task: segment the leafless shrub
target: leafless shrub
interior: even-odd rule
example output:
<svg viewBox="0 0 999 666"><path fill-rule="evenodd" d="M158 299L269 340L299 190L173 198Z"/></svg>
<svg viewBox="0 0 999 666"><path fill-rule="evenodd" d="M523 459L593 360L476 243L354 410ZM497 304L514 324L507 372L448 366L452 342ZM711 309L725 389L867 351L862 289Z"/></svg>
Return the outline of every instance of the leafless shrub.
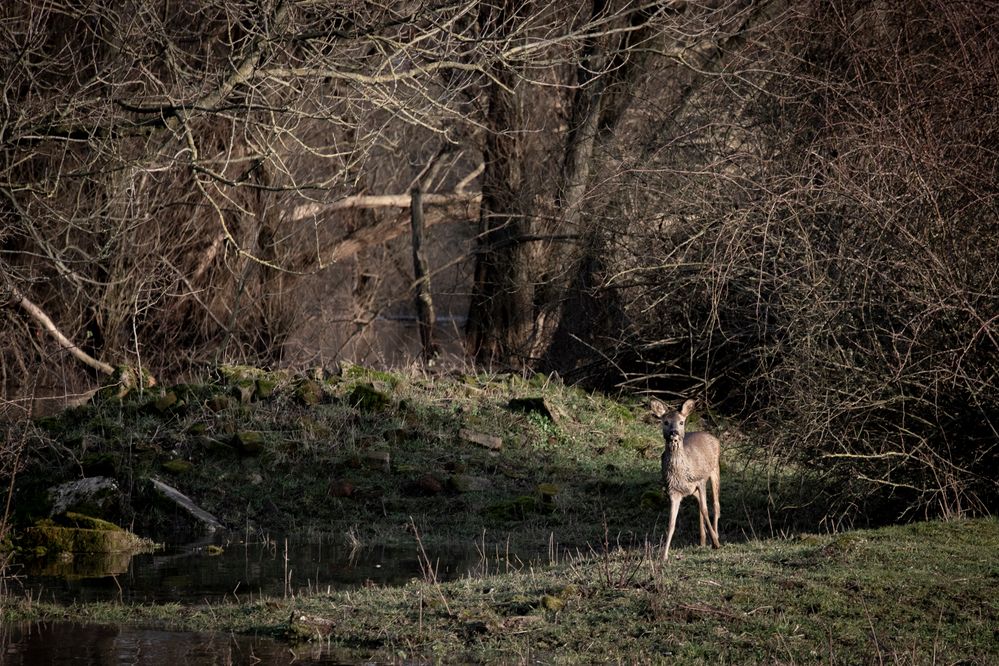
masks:
<svg viewBox="0 0 999 666"><path fill-rule="evenodd" d="M756 418L774 438L766 443L788 458L826 470L842 479L844 503L875 492L897 513L920 511L950 517L995 510L998 493L994 470L999 457L999 246L997 239L999 157L994 150L999 114L990 85L999 75L999 41L985 18L997 6L929 1L917 3L792 3L734 43L662 115L663 136L646 135L648 167L637 172L621 199L639 218L619 241L617 271L609 271L608 285L625 300L633 337L619 350L626 384L702 393Z"/></svg>

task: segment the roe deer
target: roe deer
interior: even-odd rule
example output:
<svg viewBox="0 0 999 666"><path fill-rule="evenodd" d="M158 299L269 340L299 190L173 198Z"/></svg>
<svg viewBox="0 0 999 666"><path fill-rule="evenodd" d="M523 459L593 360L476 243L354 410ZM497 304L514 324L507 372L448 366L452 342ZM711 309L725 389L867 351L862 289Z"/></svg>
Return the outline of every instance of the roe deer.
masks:
<svg viewBox="0 0 999 666"><path fill-rule="evenodd" d="M694 400L686 400L679 411L670 412L664 403L653 398L651 405L653 413L661 419L665 448L662 458L662 478L664 487L670 498L671 506L669 529L663 558L668 560L670 545L674 532L680 503L683 498L696 492L699 503L700 544L706 546L705 527L710 534L714 549L720 547L718 536L720 477L720 441L708 432L685 433L685 421L695 406ZM710 478L714 501L714 523L710 520L707 503L707 482Z"/></svg>

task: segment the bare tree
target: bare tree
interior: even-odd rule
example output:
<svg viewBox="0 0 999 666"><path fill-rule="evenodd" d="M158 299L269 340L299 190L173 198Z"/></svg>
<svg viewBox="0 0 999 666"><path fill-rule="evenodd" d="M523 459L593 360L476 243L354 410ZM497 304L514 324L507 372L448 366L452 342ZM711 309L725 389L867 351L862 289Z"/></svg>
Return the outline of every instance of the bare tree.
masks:
<svg viewBox="0 0 999 666"><path fill-rule="evenodd" d="M474 112L484 70L511 44L467 39L477 3L438 2L422 6L295 2L220 2L212 0L173 4L144 0L128 3L5 3L0 12L3 81L0 209L5 221L2 255L11 284L100 366L129 362L178 369L207 354L279 362L283 341L297 320L302 300L289 296L305 279L381 237L359 231L382 223L380 209L408 208L410 164L397 158L402 145L414 156L424 144L467 144L470 158L450 161L423 203L432 207L477 201L464 180L479 163L468 137L481 122ZM43 362L24 310L4 309L4 377L17 383L18 368ZM44 361L57 383L68 376Z"/></svg>

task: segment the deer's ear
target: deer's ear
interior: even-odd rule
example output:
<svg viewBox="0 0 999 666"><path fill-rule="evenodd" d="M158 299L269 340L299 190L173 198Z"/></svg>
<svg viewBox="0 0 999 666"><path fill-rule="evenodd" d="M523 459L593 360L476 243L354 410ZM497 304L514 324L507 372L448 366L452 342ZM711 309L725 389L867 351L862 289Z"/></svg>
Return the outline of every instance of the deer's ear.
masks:
<svg viewBox="0 0 999 666"><path fill-rule="evenodd" d="M651 409L655 416L659 418L663 417L667 410L667 408L665 404L657 399L652 399L651 404Z"/></svg>
<svg viewBox="0 0 999 666"><path fill-rule="evenodd" d="M680 411L681 415L686 418L693 410L696 404L694 400L691 399L684 402L682 407Z"/></svg>

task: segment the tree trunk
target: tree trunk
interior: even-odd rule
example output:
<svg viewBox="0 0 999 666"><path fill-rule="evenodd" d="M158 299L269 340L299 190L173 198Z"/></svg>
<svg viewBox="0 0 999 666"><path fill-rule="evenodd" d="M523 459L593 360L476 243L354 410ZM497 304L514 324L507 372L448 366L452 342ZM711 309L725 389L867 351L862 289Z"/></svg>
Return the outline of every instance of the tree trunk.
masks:
<svg viewBox="0 0 999 666"><path fill-rule="evenodd" d="M418 328L421 341L422 355L424 363L431 361L438 353L434 338L435 314L432 297L429 266L423 248L424 221L422 199L422 184L418 178L411 190L411 213L412 247L414 270L415 303L417 314Z"/></svg>
<svg viewBox="0 0 999 666"><path fill-rule="evenodd" d="M526 213L526 204L519 195L522 184L521 145L517 130L522 126L514 73L504 66L497 66L492 74L489 91L488 126L483 154L485 168L482 178L479 236L472 298L466 330L468 350L478 362L487 365L497 363L516 368L524 367L529 361L527 352L533 323L534 284L531 278L529 257L522 239L532 232L531 218ZM491 29L503 33L509 29L517 3L507 0L498 8L484 9L479 20L484 29Z"/></svg>

